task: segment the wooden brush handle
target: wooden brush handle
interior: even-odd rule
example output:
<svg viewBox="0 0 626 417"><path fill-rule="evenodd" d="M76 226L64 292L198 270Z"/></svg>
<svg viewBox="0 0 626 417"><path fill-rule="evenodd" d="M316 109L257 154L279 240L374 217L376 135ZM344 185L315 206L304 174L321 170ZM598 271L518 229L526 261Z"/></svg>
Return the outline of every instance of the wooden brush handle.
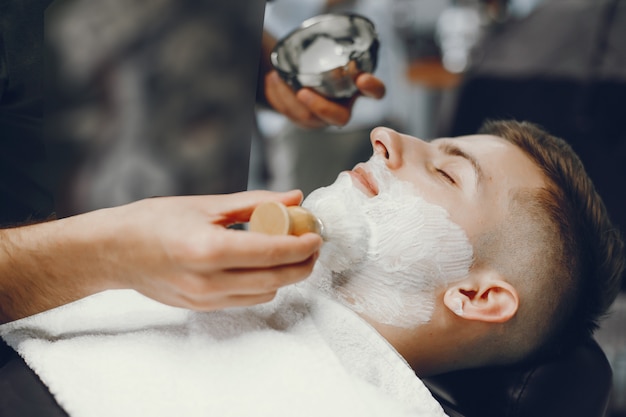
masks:
<svg viewBox="0 0 626 417"><path fill-rule="evenodd" d="M321 234L321 225L319 220L310 212L300 206L287 206L278 202L263 203L256 207L250 218L249 227L250 231L274 235L293 235L298 236L308 232L312 232Z"/></svg>

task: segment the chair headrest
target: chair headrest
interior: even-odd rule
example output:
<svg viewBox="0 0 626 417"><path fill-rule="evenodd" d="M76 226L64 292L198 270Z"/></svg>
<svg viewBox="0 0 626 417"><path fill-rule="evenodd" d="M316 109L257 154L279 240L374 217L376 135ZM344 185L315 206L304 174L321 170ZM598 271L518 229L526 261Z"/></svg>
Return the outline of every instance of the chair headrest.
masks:
<svg viewBox="0 0 626 417"><path fill-rule="evenodd" d="M424 379L426 385L440 402L450 417L546 417L550 416L587 417L603 417L608 405L612 381L612 370L604 353L595 340L589 340L557 357L523 365L477 369L453 372Z"/></svg>

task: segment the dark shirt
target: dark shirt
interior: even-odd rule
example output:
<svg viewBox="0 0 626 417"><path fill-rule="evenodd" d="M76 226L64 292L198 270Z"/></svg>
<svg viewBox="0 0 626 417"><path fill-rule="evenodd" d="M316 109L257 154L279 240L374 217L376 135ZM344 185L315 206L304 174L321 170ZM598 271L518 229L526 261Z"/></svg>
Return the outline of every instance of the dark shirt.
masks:
<svg viewBox="0 0 626 417"><path fill-rule="evenodd" d="M45 150L43 140L43 100L42 96L43 82L43 29L44 11L52 0L22 0L18 1L3 1L0 5L0 226L45 218L53 213L53 196L44 188L42 179L45 175Z"/></svg>
<svg viewBox="0 0 626 417"><path fill-rule="evenodd" d="M53 212L52 196L45 188L41 179L45 168L45 149L43 141L43 33L44 11L52 0L18 0L0 2L0 225L5 226L46 218ZM0 340L0 416L66 416L65 412L58 406L46 388L15 351Z"/></svg>

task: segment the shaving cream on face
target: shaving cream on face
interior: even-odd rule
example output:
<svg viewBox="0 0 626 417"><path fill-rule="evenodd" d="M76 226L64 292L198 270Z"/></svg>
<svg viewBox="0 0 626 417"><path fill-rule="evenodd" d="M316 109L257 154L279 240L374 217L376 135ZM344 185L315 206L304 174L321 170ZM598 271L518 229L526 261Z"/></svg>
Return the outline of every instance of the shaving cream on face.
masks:
<svg viewBox="0 0 626 417"><path fill-rule="evenodd" d="M413 327L430 320L434 307L436 289L446 284L466 277L473 260L473 250L465 231L450 219L447 210L423 199L414 185L397 179L387 169L382 157L374 155L367 164L378 186L379 194L371 198L355 188L348 173L342 173L332 185L315 190L303 201L303 206L317 216L324 225L326 242L320 252L320 257L311 276L303 284L313 286L357 312L380 323L401 327Z"/></svg>

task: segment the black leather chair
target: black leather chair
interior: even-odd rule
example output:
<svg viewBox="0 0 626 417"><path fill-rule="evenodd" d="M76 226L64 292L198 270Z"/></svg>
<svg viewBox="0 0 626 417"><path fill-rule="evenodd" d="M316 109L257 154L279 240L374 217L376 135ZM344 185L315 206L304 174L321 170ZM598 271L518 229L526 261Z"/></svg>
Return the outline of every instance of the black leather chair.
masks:
<svg viewBox="0 0 626 417"><path fill-rule="evenodd" d="M558 357L520 366L498 367L455 372L426 379L425 383L451 417L601 417L605 416L609 401L612 384L612 371L604 352L594 340L590 340L577 346Z"/></svg>

